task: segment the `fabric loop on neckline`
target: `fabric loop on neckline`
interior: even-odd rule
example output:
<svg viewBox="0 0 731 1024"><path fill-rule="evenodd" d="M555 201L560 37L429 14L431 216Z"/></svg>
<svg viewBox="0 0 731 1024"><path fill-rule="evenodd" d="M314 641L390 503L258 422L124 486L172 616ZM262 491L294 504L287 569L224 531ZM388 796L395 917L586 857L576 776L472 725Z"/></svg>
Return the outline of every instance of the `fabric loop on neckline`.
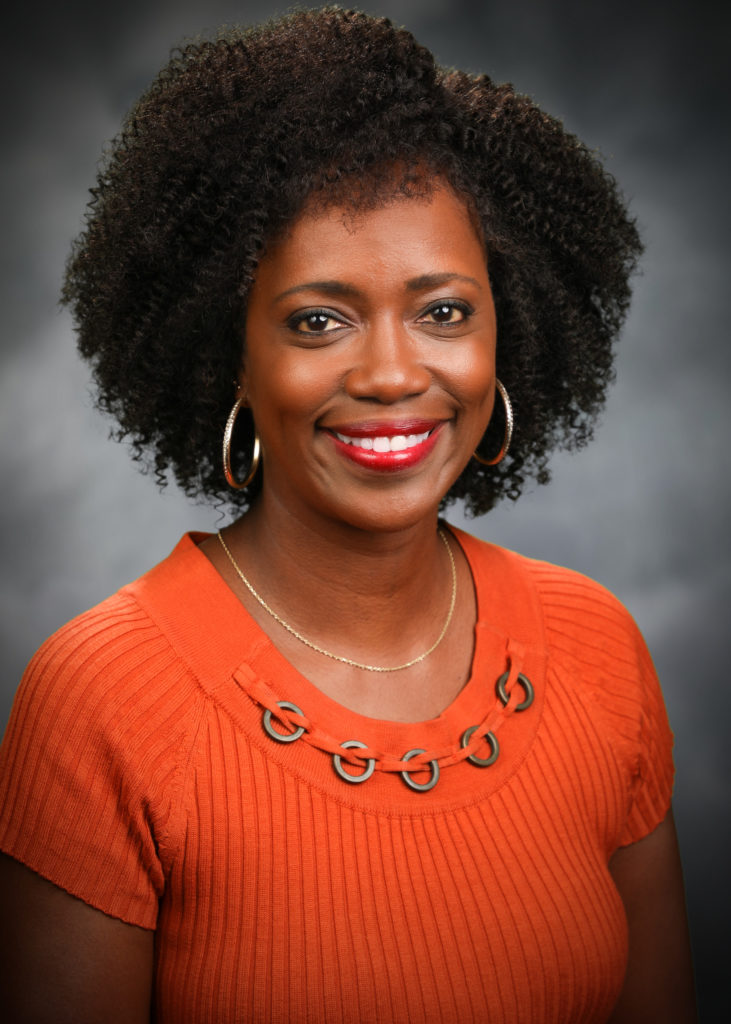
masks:
<svg viewBox="0 0 731 1024"><path fill-rule="evenodd" d="M365 773L364 782L374 770L401 774L405 781L418 771L431 771L434 785L440 770L467 760L480 767L488 766L496 761L500 751L496 733L514 713L531 706L533 690L532 684L521 672L526 653L525 644L509 639L506 646L507 669L498 677L493 690L493 700L481 722L468 726L450 745L437 749L412 749L400 756L373 748L358 740L339 741L318 727L297 706L286 700L279 700L272 689L244 663L234 672L234 679L249 697L262 708L264 729L267 735L278 742L291 743L300 740L332 756L338 773L343 779L342 763ZM272 735L271 722L272 718L282 725ZM490 752L487 758L479 754L486 749ZM357 776L346 781L359 781L361 777ZM422 791L423 787L412 786L413 790Z"/></svg>

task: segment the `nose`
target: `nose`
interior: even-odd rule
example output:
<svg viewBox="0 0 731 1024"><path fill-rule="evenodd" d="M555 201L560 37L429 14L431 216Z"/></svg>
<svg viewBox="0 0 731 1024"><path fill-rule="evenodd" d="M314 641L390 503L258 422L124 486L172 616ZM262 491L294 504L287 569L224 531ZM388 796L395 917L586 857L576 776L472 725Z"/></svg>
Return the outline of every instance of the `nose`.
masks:
<svg viewBox="0 0 731 1024"><path fill-rule="evenodd" d="M383 319L371 325L361 336L361 343L357 346L355 362L345 377L345 390L351 398L376 400L387 405L424 393L431 383L431 375L424 360L424 354L417 340L411 337L403 323Z"/></svg>

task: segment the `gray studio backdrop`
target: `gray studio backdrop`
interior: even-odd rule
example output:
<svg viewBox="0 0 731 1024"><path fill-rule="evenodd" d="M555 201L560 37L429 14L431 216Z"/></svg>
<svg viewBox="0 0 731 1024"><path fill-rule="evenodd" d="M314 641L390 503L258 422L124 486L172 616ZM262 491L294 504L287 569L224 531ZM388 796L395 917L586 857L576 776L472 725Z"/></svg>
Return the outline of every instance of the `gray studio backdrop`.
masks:
<svg viewBox="0 0 731 1024"><path fill-rule="evenodd" d="M512 81L601 152L629 198L648 244L643 273L619 352L617 378L594 444L575 456L555 458L553 483L467 526L482 537L583 571L615 591L637 618L657 662L676 735L676 810L683 848L704 1021L729 1019L722 964L729 844L727 727L731 700L726 682L725 644L729 614L729 422L727 120L729 18L709 3L539 1L385 0L363 7L405 24L446 63ZM125 110L182 38L226 22L260 22L285 5L219 0L133 0L114 3L25 4L5 21L2 37L3 167L2 377L0 381L2 528L0 724L4 724L20 674L31 653L53 629L163 558L185 529L220 526L216 512L191 505L172 490L163 494L131 465L126 449L107 440L109 425L93 410L86 369L76 358L69 318L56 304L67 247L78 229L103 143L114 135Z"/></svg>

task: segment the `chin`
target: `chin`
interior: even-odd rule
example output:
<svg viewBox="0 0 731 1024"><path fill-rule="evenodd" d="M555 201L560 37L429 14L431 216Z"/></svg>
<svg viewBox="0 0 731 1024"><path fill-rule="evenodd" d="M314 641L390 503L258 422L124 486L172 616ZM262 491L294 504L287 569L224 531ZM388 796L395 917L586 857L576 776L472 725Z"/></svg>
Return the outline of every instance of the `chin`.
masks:
<svg viewBox="0 0 731 1024"><path fill-rule="evenodd" d="M435 522L438 516L440 500L425 502L409 500L404 496L392 495L384 496L348 509L339 508L333 518L352 528L371 533L394 533L412 529L426 522Z"/></svg>

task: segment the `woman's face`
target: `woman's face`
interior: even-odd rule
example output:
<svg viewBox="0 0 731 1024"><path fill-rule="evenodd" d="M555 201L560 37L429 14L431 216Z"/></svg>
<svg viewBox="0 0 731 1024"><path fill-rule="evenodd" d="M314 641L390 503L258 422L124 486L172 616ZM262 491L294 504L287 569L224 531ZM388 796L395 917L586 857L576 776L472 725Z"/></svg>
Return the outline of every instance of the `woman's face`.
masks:
<svg viewBox="0 0 731 1024"><path fill-rule="evenodd" d="M305 209L284 238L269 248L259 265L248 303L242 382L260 435L264 476L262 501L274 501L296 517L335 521L366 530L397 530L434 516L438 504L468 462L488 423L494 400L496 324L484 248L464 205L447 186L435 188L431 197L400 199L379 208L354 215L340 208Z"/></svg>

